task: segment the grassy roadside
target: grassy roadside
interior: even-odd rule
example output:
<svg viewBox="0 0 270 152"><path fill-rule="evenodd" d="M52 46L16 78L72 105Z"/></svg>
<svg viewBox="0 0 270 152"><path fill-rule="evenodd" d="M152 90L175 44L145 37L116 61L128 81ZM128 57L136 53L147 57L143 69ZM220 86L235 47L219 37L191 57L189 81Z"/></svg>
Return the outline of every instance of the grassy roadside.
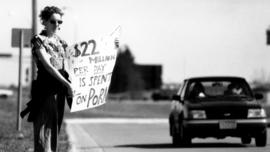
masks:
<svg viewBox="0 0 270 152"><path fill-rule="evenodd" d="M11 98L3 99L0 98L1 107L0 105L0 152L29 152L33 151L33 130L32 123L25 122L27 121L26 120L22 120L21 126L21 132L18 132L17 129L16 125L17 119L16 114L17 116L17 101L16 97L9 97ZM65 127L64 124L60 133L59 148L59 152L67 152L68 147L67 136L65 131L64 129ZM23 138L19 136L19 133L22 133L24 137Z"/></svg>
<svg viewBox="0 0 270 152"><path fill-rule="evenodd" d="M65 109L67 110L65 116L67 118L78 118L76 117L83 118L99 117L103 117L132 118L168 118L170 110L170 102L166 101L155 102L151 101L107 101L107 103L101 106L92 109L71 113L67 111L70 109Z"/></svg>

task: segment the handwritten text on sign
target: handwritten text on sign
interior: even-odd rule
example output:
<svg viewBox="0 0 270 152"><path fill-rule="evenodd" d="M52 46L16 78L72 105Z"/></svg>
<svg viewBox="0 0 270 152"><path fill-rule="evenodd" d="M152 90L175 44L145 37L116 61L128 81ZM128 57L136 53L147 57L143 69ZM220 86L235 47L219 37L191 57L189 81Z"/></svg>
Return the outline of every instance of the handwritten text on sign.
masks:
<svg viewBox="0 0 270 152"><path fill-rule="evenodd" d="M71 112L84 110L90 108L96 107L101 105L105 103L111 79L113 68L115 64L116 59L117 51L114 44L114 40L111 36L106 39L94 39L76 44L72 46L67 49L67 53L68 61L67 65L70 76L72 83L73 88L75 91L75 96L74 94L71 110Z"/></svg>

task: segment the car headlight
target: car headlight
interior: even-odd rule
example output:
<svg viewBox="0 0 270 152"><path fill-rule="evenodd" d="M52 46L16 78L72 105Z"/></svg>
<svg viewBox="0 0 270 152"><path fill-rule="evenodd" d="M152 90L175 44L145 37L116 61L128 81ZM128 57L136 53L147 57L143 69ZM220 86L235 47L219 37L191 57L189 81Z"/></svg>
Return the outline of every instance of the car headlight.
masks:
<svg viewBox="0 0 270 152"><path fill-rule="evenodd" d="M191 118L194 119L206 119L206 114L204 110L191 110L190 113Z"/></svg>
<svg viewBox="0 0 270 152"><path fill-rule="evenodd" d="M266 117L266 113L264 109L249 109L248 112L248 118L257 118Z"/></svg>

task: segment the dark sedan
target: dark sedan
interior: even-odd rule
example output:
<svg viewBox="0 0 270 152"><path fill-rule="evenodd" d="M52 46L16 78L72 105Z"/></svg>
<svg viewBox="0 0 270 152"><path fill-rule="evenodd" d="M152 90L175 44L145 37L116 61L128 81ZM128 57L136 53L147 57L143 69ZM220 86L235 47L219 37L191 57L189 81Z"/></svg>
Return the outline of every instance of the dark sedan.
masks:
<svg viewBox="0 0 270 152"><path fill-rule="evenodd" d="M241 138L242 144L250 144L252 139L255 138L256 146L265 146L267 142L267 125L266 112L258 102L257 100L264 98L261 94L253 94L248 84L244 78L238 77L198 77L186 79L176 95L173 96L172 105L172 109L169 117L170 133L174 145L184 145L191 144L192 138L202 138L213 137L218 139L222 139L228 136Z"/></svg>

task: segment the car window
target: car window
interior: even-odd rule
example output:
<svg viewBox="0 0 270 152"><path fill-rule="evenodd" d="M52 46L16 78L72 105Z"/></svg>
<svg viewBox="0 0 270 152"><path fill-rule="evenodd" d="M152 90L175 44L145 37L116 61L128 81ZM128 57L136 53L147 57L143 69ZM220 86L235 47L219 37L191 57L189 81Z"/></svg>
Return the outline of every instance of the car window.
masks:
<svg viewBox="0 0 270 152"><path fill-rule="evenodd" d="M182 101L184 98L185 92L187 85L186 81L185 80L181 88L179 94L180 92L180 97Z"/></svg>
<svg viewBox="0 0 270 152"><path fill-rule="evenodd" d="M251 93L247 84L248 83L246 83L239 81L219 80L211 81L207 80L209 81L197 81L191 82L188 86L187 90L187 94L188 98L198 98L200 99L218 97L222 98L229 97L242 97L251 96Z"/></svg>

